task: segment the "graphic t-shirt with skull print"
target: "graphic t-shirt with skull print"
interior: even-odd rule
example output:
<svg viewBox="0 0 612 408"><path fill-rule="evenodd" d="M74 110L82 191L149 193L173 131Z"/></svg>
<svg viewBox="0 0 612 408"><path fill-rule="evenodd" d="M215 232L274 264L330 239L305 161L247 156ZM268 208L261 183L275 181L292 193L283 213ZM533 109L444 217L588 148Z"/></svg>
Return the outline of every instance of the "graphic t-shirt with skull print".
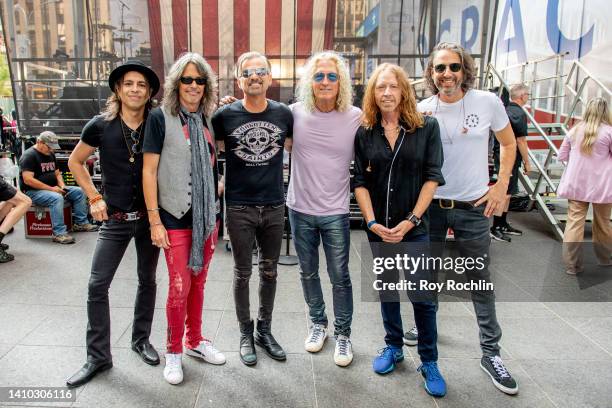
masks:
<svg viewBox="0 0 612 408"><path fill-rule="evenodd" d="M251 113L246 110L240 100L221 108L211 117L216 139L224 141L226 162L225 177L225 197L227 205L273 205L282 204L285 200L283 182L283 149L285 138L292 138L293 118L290 109L285 105L276 101L268 100L268 105L265 111L258 113Z"/></svg>

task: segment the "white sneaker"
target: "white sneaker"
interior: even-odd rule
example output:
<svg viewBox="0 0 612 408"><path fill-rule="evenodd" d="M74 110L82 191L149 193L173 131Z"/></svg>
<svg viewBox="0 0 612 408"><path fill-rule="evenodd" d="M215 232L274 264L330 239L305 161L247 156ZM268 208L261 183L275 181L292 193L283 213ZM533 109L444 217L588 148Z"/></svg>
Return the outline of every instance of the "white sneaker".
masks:
<svg viewBox="0 0 612 408"><path fill-rule="evenodd" d="M173 385L179 384L183 381L182 358L182 353L175 354L165 354L166 363L163 374L167 382Z"/></svg>
<svg viewBox="0 0 612 408"><path fill-rule="evenodd" d="M336 343L334 355L334 361L336 365L343 367L347 366L352 363L353 357L352 346L351 342L349 338L343 335L338 335L336 338Z"/></svg>
<svg viewBox="0 0 612 408"><path fill-rule="evenodd" d="M226 359L224 355L220 351L215 348L209 340L204 339L200 343L196 348L192 349L186 348L186 354L193 357L197 357L202 359L207 362L216 365L220 365L225 363Z"/></svg>
<svg viewBox="0 0 612 408"><path fill-rule="evenodd" d="M326 327L320 324L313 324L310 329L307 337L305 341L305 350L309 352L314 353L319 352L322 348L327 337L328 336Z"/></svg>

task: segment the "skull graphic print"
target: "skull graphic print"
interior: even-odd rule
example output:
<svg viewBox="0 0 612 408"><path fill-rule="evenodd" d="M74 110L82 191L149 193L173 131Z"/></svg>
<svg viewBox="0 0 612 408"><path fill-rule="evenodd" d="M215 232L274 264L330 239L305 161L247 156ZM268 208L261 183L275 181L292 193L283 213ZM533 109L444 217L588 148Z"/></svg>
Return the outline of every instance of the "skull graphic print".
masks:
<svg viewBox="0 0 612 408"><path fill-rule="evenodd" d="M265 121L252 121L244 124L233 131L230 136L236 138L237 146L233 149L236 156L245 161L247 166L263 166L268 165L269 160L275 156L282 148L281 141L281 137L282 129L272 123Z"/></svg>

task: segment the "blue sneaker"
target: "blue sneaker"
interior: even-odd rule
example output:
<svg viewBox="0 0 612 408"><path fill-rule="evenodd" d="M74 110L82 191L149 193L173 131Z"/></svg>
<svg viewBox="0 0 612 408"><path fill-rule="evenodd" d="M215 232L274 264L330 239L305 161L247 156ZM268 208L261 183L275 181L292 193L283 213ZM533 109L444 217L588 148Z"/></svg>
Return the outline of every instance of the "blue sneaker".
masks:
<svg viewBox="0 0 612 408"><path fill-rule="evenodd" d="M392 346L387 346L379 351L379 355L373 360L373 369L375 373L382 374L386 374L392 372L395 368L395 364L404 360L403 349Z"/></svg>
<svg viewBox="0 0 612 408"><path fill-rule="evenodd" d="M437 397L443 397L446 393L446 384L444 379L438 369L437 362L424 362L417 370L421 373L424 378L424 387L427 393L432 396Z"/></svg>

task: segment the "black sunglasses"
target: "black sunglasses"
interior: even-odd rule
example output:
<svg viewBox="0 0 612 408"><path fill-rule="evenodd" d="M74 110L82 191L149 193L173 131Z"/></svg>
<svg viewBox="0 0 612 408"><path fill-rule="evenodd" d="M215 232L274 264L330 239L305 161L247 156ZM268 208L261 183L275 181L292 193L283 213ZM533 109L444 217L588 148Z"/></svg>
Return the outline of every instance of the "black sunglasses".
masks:
<svg viewBox="0 0 612 408"><path fill-rule="evenodd" d="M131 131L130 134L130 140L131 138L133 144L132 145L131 149L134 154L138 154L141 153L140 139L140 134L135 131Z"/></svg>
<svg viewBox="0 0 612 408"><path fill-rule="evenodd" d="M445 72L447 67L449 67L452 73L453 72L459 72L462 68L462 64L460 63L452 63L448 65L444 64L438 64L434 66L434 69L436 73L441 73Z"/></svg>
<svg viewBox="0 0 612 408"><path fill-rule="evenodd" d="M205 85L206 83L206 78L204 77L199 77L195 78L191 77L180 77L181 84L182 83L188 85L192 84L193 82L194 81L195 81L197 85Z"/></svg>

